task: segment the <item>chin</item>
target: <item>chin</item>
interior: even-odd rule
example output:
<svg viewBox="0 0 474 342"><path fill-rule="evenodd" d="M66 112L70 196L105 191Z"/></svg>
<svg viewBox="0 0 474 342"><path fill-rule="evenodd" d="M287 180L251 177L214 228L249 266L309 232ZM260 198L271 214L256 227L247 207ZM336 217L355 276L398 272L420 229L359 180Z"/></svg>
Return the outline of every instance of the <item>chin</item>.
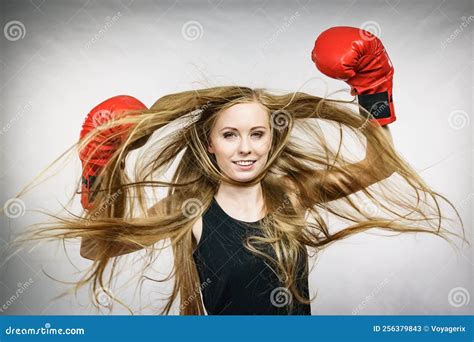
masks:
<svg viewBox="0 0 474 342"><path fill-rule="evenodd" d="M254 170L251 172L241 172L243 173L233 172L231 174L231 178L236 181L243 182L248 181L258 176L261 171L262 170Z"/></svg>
<svg viewBox="0 0 474 342"><path fill-rule="evenodd" d="M247 176L241 177L243 176L238 177L240 176L233 177L233 179L240 182L244 182L252 179L253 177L254 179L254 175L249 176L248 174Z"/></svg>

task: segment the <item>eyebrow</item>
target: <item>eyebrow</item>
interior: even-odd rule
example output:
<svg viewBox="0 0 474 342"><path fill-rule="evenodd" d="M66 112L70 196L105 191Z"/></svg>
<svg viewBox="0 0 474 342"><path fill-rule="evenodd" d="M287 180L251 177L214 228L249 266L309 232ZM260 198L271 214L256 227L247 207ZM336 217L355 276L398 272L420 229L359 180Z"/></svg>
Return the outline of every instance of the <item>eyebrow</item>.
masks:
<svg viewBox="0 0 474 342"><path fill-rule="evenodd" d="M225 129L236 130L237 130L236 128L232 127L225 127L220 130L221 131ZM255 126L257 127L252 127L251 130L258 129L256 128L261 128L266 129L266 127L262 126Z"/></svg>

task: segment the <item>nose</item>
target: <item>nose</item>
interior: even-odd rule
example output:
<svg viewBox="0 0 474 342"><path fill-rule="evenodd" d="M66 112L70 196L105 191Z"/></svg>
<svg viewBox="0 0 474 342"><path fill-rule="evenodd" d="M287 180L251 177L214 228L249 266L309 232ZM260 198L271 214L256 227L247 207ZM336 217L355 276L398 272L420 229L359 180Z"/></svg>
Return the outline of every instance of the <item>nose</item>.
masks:
<svg viewBox="0 0 474 342"><path fill-rule="evenodd" d="M239 154L242 155L247 155L251 153L251 145L246 137L244 137L240 140L239 149Z"/></svg>

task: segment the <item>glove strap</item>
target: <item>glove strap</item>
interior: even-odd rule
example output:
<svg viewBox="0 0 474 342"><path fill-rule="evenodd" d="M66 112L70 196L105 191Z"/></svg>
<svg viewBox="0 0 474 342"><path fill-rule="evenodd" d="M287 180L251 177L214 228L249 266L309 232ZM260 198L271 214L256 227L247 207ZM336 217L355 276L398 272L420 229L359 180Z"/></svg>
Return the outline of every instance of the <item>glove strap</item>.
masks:
<svg viewBox="0 0 474 342"><path fill-rule="evenodd" d="M371 113L374 119L382 119L391 117L390 106L391 101L392 103L392 96L389 97L388 92L383 92L372 94L366 94L358 95L358 101L359 105L366 109L367 111ZM362 116L367 117L366 113L359 110L359 112Z"/></svg>

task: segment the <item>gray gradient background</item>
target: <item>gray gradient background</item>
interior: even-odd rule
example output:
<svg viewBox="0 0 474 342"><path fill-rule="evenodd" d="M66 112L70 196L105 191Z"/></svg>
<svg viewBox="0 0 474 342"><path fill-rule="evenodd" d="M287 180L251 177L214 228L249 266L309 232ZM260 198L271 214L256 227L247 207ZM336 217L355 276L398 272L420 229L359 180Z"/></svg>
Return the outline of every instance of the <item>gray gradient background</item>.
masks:
<svg viewBox="0 0 474 342"><path fill-rule="evenodd" d="M21 21L26 30L23 39L8 40L2 31L0 61L1 130L0 135L0 204L5 203L46 166L76 141L85 115L96 104L116 94L132 94L148 105L165 94L206 85L236 84L293 91L314 77L302 90L324 96L324 80L332 91L349 87L342 82L330 80L316 70L309 57L316 35L330 26L343 25L371 28L382 40L395 67L394 98L398 119L391 127L396 148L433 188L445 195L457 206L466 225L467 237L472 241L472 211L474 194L472 186L472 21L463 29L462 24L473 12L470 1L287 1L118 1L1 1L1 27L13 20ZM310 291L319 295L312 305L312 314L469 314L473 312L472 247L456 253L440 239L423 235L406 235L389 238L363 234L335 244L321 254L310 276ZM79 257L79 244L70 242L67 256L58 243L42 245L30 251L22 251L6 261L7 253L0 254L0 305L8 306L0 314L79 314L96 313L87 302L86 291L54 301L50 300L68 287L46 277L42 271L59 280L68 281L78 278L77 270L84 270L91 262ZM60 168L61 172L23 198L27 212L17 218L1 217L0 241L3 245L26 227L45 218L30 210L41 208L57 213L69 197L80 174L80 165L77 158ZM149 304L141 313L153 314L163 304L159 299L170 290L171 283L144 283L141 294L134 292L141 251L123 259L125 269L117 283L125 286L113 292L134 308ZM153 265L164 276L172 265L172 256L168 248ZM195 40L192 30L187 33L182 29L189 21L197 21L202 27ZM30 285L21 295L14 295L30 279ZM128 313L118 305L112 313ZM72 208L79 211L79 197Z"/></svg>

